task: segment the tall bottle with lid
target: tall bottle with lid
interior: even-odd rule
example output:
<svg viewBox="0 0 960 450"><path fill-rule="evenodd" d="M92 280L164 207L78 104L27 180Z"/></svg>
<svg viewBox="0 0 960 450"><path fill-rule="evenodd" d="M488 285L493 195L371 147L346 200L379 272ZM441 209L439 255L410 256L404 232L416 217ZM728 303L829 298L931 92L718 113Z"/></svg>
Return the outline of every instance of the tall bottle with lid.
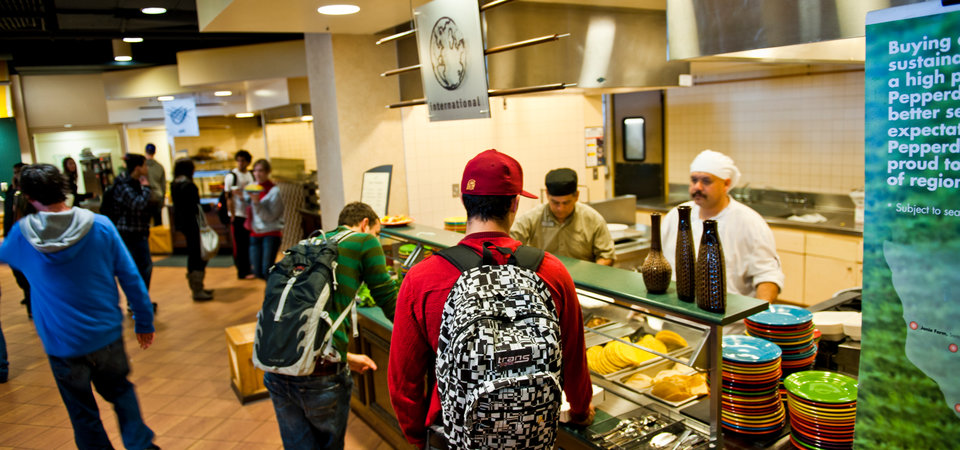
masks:
<svg viewBox="0 0 960 450"><path fill-rule="evenodd" d="M726 285L725 268L723 252L715 220L706 220L703 224L703 232L697 257L696 270L696 303L702 309L713 312L724 313L726 304Z"/></svg>
<svg viewBox="0 0 960 450"><path fill-rule="evenodd" d="M661 214L657 213L651 213L651 249L640 268L646 288L650 293L659 294L664 293L668 289L672 273L672 269L668 261L663 254L661 246L660 235Z"/></svg>
<svg viewBox="0 0 960 450"><path fill-rule="evenodd" d="M691 206L678 206L678 228L675 254L676 274L676 283L677 295L680 300L688 302L695 302L696 278L695 272L696 259L691 222Z"/></svg>

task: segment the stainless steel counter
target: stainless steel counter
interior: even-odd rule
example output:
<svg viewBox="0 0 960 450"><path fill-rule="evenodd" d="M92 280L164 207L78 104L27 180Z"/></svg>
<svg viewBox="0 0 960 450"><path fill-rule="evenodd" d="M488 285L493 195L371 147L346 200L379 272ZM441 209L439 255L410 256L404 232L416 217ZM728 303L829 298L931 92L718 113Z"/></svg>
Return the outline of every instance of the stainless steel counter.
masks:
<svg viewBox="0 0 960 450"><path fill-rule="evenodd" d="M740 201L762 215L769 225L775 226L799 229L807 231L816 231L855 236L863 236L863 225L854 223L854 210L832 202L825 201L790 205L783 201L778 201L762 199L752 201ZM689 200L689 193L685 192L672 192L665 197L638 199L636 203L638 209L662 212L666 212L678 205ZM787 216L817 213L825 217L828 221L820 223L810 223L788 220ZM827 196L812 194L800 194L796 199L805 199L809 196L818 198Z"/></svg>

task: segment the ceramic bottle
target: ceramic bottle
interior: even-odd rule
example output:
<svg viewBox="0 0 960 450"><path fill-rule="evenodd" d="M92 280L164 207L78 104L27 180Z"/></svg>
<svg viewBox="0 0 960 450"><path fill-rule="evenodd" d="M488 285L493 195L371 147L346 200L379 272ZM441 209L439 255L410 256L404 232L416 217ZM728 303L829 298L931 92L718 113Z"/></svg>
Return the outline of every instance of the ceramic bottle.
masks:
<svg viewBox="0 0 960 450"><path fill-rule="evenodd" d="M696 258L690 217L691 211L691 206L678 206L678 229L675 255L676 273L676 285L677 295L680 300L688 302L694 302L695 298L695 272Z"/></svg>
<svg viewBox="0 0 960 450"><path fill-rule="evenodd" d="M664 255L661 248L660 231L661 215L658 213L651 213L651 249L640 268L646 288L650 293L659 294L666 292L669 286L672 272L672 268Z"/></svg>
<svg viewBox="0 0 960 450"><path fill-rule="evenodd" d="M724 313L726 304L726 283L724 259L723 252L717 228L717 222L713 220L706 220L703 224L703 231L698 252L696 267L696 303L702 309L713 312Z"/></svg>

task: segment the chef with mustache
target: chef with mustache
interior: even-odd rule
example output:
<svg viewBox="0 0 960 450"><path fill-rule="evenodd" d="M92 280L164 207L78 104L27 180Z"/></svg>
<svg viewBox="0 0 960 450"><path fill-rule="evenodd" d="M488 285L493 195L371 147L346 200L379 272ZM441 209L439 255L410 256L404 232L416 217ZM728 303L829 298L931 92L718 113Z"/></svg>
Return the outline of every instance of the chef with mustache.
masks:
<svg viewBox="0 0 960 450"><path fill-rule="evenodd" d="M728 291L773 302L783 286L784 276L772 232L764 219L756 211L732 198L728 193L740 180L740 173L731 158L719 152L704 149L691 163L689 192L692 200L679 205L691 207L691 219L695 248L699 249L700 240L703 230L703 220L716 220L724 256ZM673 208L663 220L661 237L663 252L672 267L676 267L675 253L678 225L678 208Z"/></svg>

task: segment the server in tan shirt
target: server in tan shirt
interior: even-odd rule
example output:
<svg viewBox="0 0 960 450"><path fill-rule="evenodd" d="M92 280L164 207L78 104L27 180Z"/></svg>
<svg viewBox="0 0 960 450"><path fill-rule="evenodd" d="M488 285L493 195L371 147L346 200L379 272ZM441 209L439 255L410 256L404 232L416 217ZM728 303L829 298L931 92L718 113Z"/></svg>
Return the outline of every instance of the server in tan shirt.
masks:
<svg viewBox="0 0 960 450"><path fill-rule="evenodd" d="M614 261L614 244L605 221L599 213L589 206L579 202L578 180L576 172L568 168L552 170L547 174L545 182L548 195L548 202L524 213L516 219L510 231L510 235L524 244L539 248L556 255L562 255L606 265L612 265Z"/></svg>

